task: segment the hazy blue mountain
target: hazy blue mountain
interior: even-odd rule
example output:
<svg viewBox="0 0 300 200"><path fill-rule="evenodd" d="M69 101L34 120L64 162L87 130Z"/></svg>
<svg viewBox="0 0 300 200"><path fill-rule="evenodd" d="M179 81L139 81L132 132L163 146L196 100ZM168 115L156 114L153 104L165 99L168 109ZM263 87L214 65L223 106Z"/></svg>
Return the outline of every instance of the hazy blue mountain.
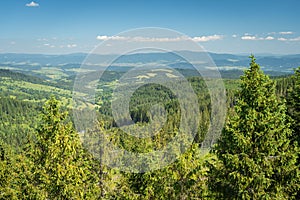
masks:
<svg viewBox="0 0 300 200"><path fill-rule="evenodd" d="M12 53L0 54L0 68L11 69L11 70L36 73L41 69L50 68L60 69L65 75L75 75L77 69L80 68L82 61L83 63L87 56L89 61L87 68L94 70L96 67L92 64L102 64L111 61L112 59L116 58L109 69L118 71L127 70L132 67L140 66L144 66L150 63L153 65L162 65L180 69L191 69L194 67L184 59L187 57L193 62L200 62L206 59L208 54L221 71L242 70L248 67L249 63L249 55L220 54L216 53L192 52L190 51L181 51L179 52L151 53L140 53L120 56L116 55L90 55L82 53L59 55L27 54L16 54ZM281 74L292 73L294 68L300 66L300 54L294 55L270 55L265 54L256 56L257 62L261 65L263 70L269 72L274 72L274 74ZM179 56L183 54L183 58Z"/></svg>

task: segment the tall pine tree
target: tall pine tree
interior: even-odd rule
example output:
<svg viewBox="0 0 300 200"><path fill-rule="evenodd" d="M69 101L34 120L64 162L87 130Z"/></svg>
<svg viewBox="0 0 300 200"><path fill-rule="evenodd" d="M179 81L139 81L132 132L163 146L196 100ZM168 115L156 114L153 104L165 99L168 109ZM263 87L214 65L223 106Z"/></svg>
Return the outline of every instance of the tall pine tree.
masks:
<svg viewBox="0 0 300 200"><path fill-rule="evenodd" d="M286 106L277 99L275 93L275 85L273 81L260 70L260 66L255 61L254 55L251 57L250 69L246 70L244 76L241 77L241 87L239 93L239 99L235 108L235 113L228 120L223 130L222 134L213 151L216 155L216 159L214 163L209 165L210 170L209 175L209 189L213 193L215 198L228 199L291 199L295 198L295 194L299 187L297 183L298 169L296 165L296 148L290 142L289 137L291 134L290 126L286 112Z"/></svg>

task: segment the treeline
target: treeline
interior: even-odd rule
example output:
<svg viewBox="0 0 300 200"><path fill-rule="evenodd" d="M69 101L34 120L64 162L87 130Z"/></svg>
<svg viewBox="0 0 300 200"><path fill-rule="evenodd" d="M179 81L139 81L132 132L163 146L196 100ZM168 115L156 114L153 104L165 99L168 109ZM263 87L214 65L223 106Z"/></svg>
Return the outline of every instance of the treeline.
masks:
<svg viewBox="0 0 300 200"><path fill-rule="evenodd" d="M108 157L111 150L107 142L113 143L122 149L136 153L145 153L161 149L175 136L179 133L180 116L183 112L179 108L178 101L171 91L157 84L146 85L135 92L131 99L130 106L130 114L134 122L142 126L152 121L151 116L148 112L152 105L158 102L166 109L168 116L165 124L156 135L146 138L136 138L119 129L111 114L111 110L109 105L110 97L107 92L103 103L98 111L98 121L94 127L90 127L82 133L77 134L64 109L60 107L60 102L52 97L44 106L36 126L29 129L25 138L18 149L14 148L15 143L9 141L7 137L1 136L0 151L0 199L300 199L300 159L299 154L300 134L300 67L292 77L284 77L272 80L262 72L253 56L249 67L239 81L239 90L232 86L238 82L230 80L225 81L227 93L228 116L220 138L209 153L200 152L201 144L208 128L211 115L210 98L205 83L201 78L191 77L189 81L197 95L200 109L199 124L195 139L187 151L181 153L181 146L171 146L171 151L180 152L181 156L173 162L160 169L138 173L126 172L104 165L103 160ZM8 122L18 117L7 112L26 113L25 119L33 118L30 114L39 111L30 104L22 103L10 98L1 98L1 118ZM131 163L125 154L117 161L126 165L138 165L149 162L141 159L140 163ZM154 166L160 163L149 163ZM181 138L183 145L185 138Z"/></svg>
<svg viewBox="0 0 300 200"><path fill-rule="evenodd" d="M6 77L12 80L17 81L22 81L31 83L36 84L51 86L58 88L70 90L72 89L74 77L69 77L64 80L63 80L56 82L47 80L40 77L38 77L22 73L17 71L13 71L6 69L0 69L0 76L1 78Z"/></svg>
<svg viewBox="0 0 300 200"><path fill-rule="evenodd" d="M41 111L40 106L35 103L27 102L10 97L0 95L0 138L8 144L17 149L23 145L27 138L27 136L33 132L37 125L38 117L38 113Z"/></svg>

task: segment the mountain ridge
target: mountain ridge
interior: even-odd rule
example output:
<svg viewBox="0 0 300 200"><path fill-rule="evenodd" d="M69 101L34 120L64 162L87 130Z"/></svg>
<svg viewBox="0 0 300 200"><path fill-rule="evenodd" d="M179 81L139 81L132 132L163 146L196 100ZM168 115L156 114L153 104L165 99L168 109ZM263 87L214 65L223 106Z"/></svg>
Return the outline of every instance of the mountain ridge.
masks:
<svg viewBox="0 0 300 200"><path fill-rule="evenodd" d="M24 71L35 71L44 68L57 68L63 71L70 70L76 71L81 65L87 57L95 63L109 61L115 59L112 65L115 68L130 67L134 67L138 64L145 64L149 63L154 64L162 64L170 66L173 68L178 68L185 69L189 63L183 58L186 56L193 61L201 61L201 57L205 60L211 59L220 70L243 70L249 66L249 57L250 56L226 53L201 52L185 51L180 51L176 52L162 52L140 53L121 55L113 54L103 55L82 53L62 54L53 55L43 54L34 54L4 53L0 54L0 68ZM256 57L257 63L259 63L264 71L271 71L285 73L293 73L293 69L300 66L300 54L291 54L287 55L257 55ZM88 65L90 63L84 63Z"/></svg>

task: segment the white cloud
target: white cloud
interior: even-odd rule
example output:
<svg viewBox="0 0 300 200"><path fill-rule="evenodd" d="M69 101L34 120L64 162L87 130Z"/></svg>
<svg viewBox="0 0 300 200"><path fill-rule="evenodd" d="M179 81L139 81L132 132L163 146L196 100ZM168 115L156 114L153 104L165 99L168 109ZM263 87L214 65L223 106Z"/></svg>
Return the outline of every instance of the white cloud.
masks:
<svg viewBox="0 0 300 200"><path fill-rule="evenodd" d="M32 2L25 5L28 7L38 7L39 5L39 4L33 1Z"/></svg>
<svg viewBox="0 0 300 200"><path fill-rule="evenodd" d="M68 44L67 47L69 48L73 48L77 47L77 44Z"/></svg>
<svg viewBox="0 0 300 200"><path fill-rule="evenodd" d="M209 36L205 36L197 37L192 38L193 41L198 42L203 42L212 41L219 40L223 39L223 36L219 35L213 35Z"/></svg>
<svg viewBox="0 0 300 200"><path fill-rule="evenodd" d="M164 37L159 38L143 37L136 37L132 38L133 41L142 42L174 42L187 40L190 38L186 37L181 37L167 38L169 37L162 38Z"/></svg>
<svg viewBox="0 0 300 200"><path fill-rule="evenodd" d="M52 45L48 43L46 43L44 44L43 45L50 48L55 48L55 45Z"/></svg>
<svg viewBox="0 0 300 200"><path fill-rule="evenodd" d="M289 40L291 41L300 41L300 37L296 37L298 38L293 38Z"/></svg>
<svg viewBox="0 0 300 200"><path fill-rule="evenodd" d="M279 32L280 35L290 35L294 33L291 31L286 31L284 32Z"/></svg>
<svg viewBox="0 0 300 200"><path fill-rule="evenodd" d="M232 35L233 38L237 38L238 36L235 34Z"/></svg>
<svg viewBox="0 0 300 200"><path fill-rule="evenodd" d="M258 38L256 38L256 36L245 35L240 38L243 40L258 40Z"/></svg>
<svg viewBox="0 0 300 200"><path fill-rule="evenodd" d="M128 38L121 36L109 36L103 35L101 36L97 36L97 38L95 39L100 40L125 40Z"/></svg>
<svg viewBox="0 0 300 200"><path fill-rule="evenodd" d="M267 40L274 40L275 38L271 36L268 36L264 39Z"/></svg>
<svg viewBox="0 0 300 200"><path fill-rule="evenodd" d="M240 38L243 40L250 40L254 41L263 40L274 40L275 38L271 36L268 36L264 38L265 37L260 37L248 35L245 35Z"/></svg>
<svg viewBox="0 0 300 200"><path fill-rule="evenodd" d="M278 41L287 41L289 39L284 38L280 37L282 38L278 38Z"/></svg>
<svg viewBox="0 0 300 200"><path fill-rule="evenodd" d="M278 41L287 41L296 42L300 41L300 37L292 38L286 38L280 37L279 39L278 37Z"/></svg>
<svg viewBox="0 0 300 200"><path fill-rule="evenodd" d="M106 40L112 40L121 41L125 40L137 42L163 42L180 41L184 39L179 37L175 38L159 38L143 37L139 36L135 37L131 37L117 36L109 36L103 35L101 36L97 36L97 38L96 39L105 41Z"/></svg>
<svg viewBox="0 0 300 200"><path fill-rule="evenodd" d="M220 40L224 37L220 35L201 36L191 38L183 36L179 37L175 37L171 38L167 37L144 37L140 36L134 37L113 36L100 35L95 38L98 40L106 41L107 40L115 40L119 41L126 40L136 42L174 42L183 41L192 40L196 42L204 42L218 40Z"/></svg>

